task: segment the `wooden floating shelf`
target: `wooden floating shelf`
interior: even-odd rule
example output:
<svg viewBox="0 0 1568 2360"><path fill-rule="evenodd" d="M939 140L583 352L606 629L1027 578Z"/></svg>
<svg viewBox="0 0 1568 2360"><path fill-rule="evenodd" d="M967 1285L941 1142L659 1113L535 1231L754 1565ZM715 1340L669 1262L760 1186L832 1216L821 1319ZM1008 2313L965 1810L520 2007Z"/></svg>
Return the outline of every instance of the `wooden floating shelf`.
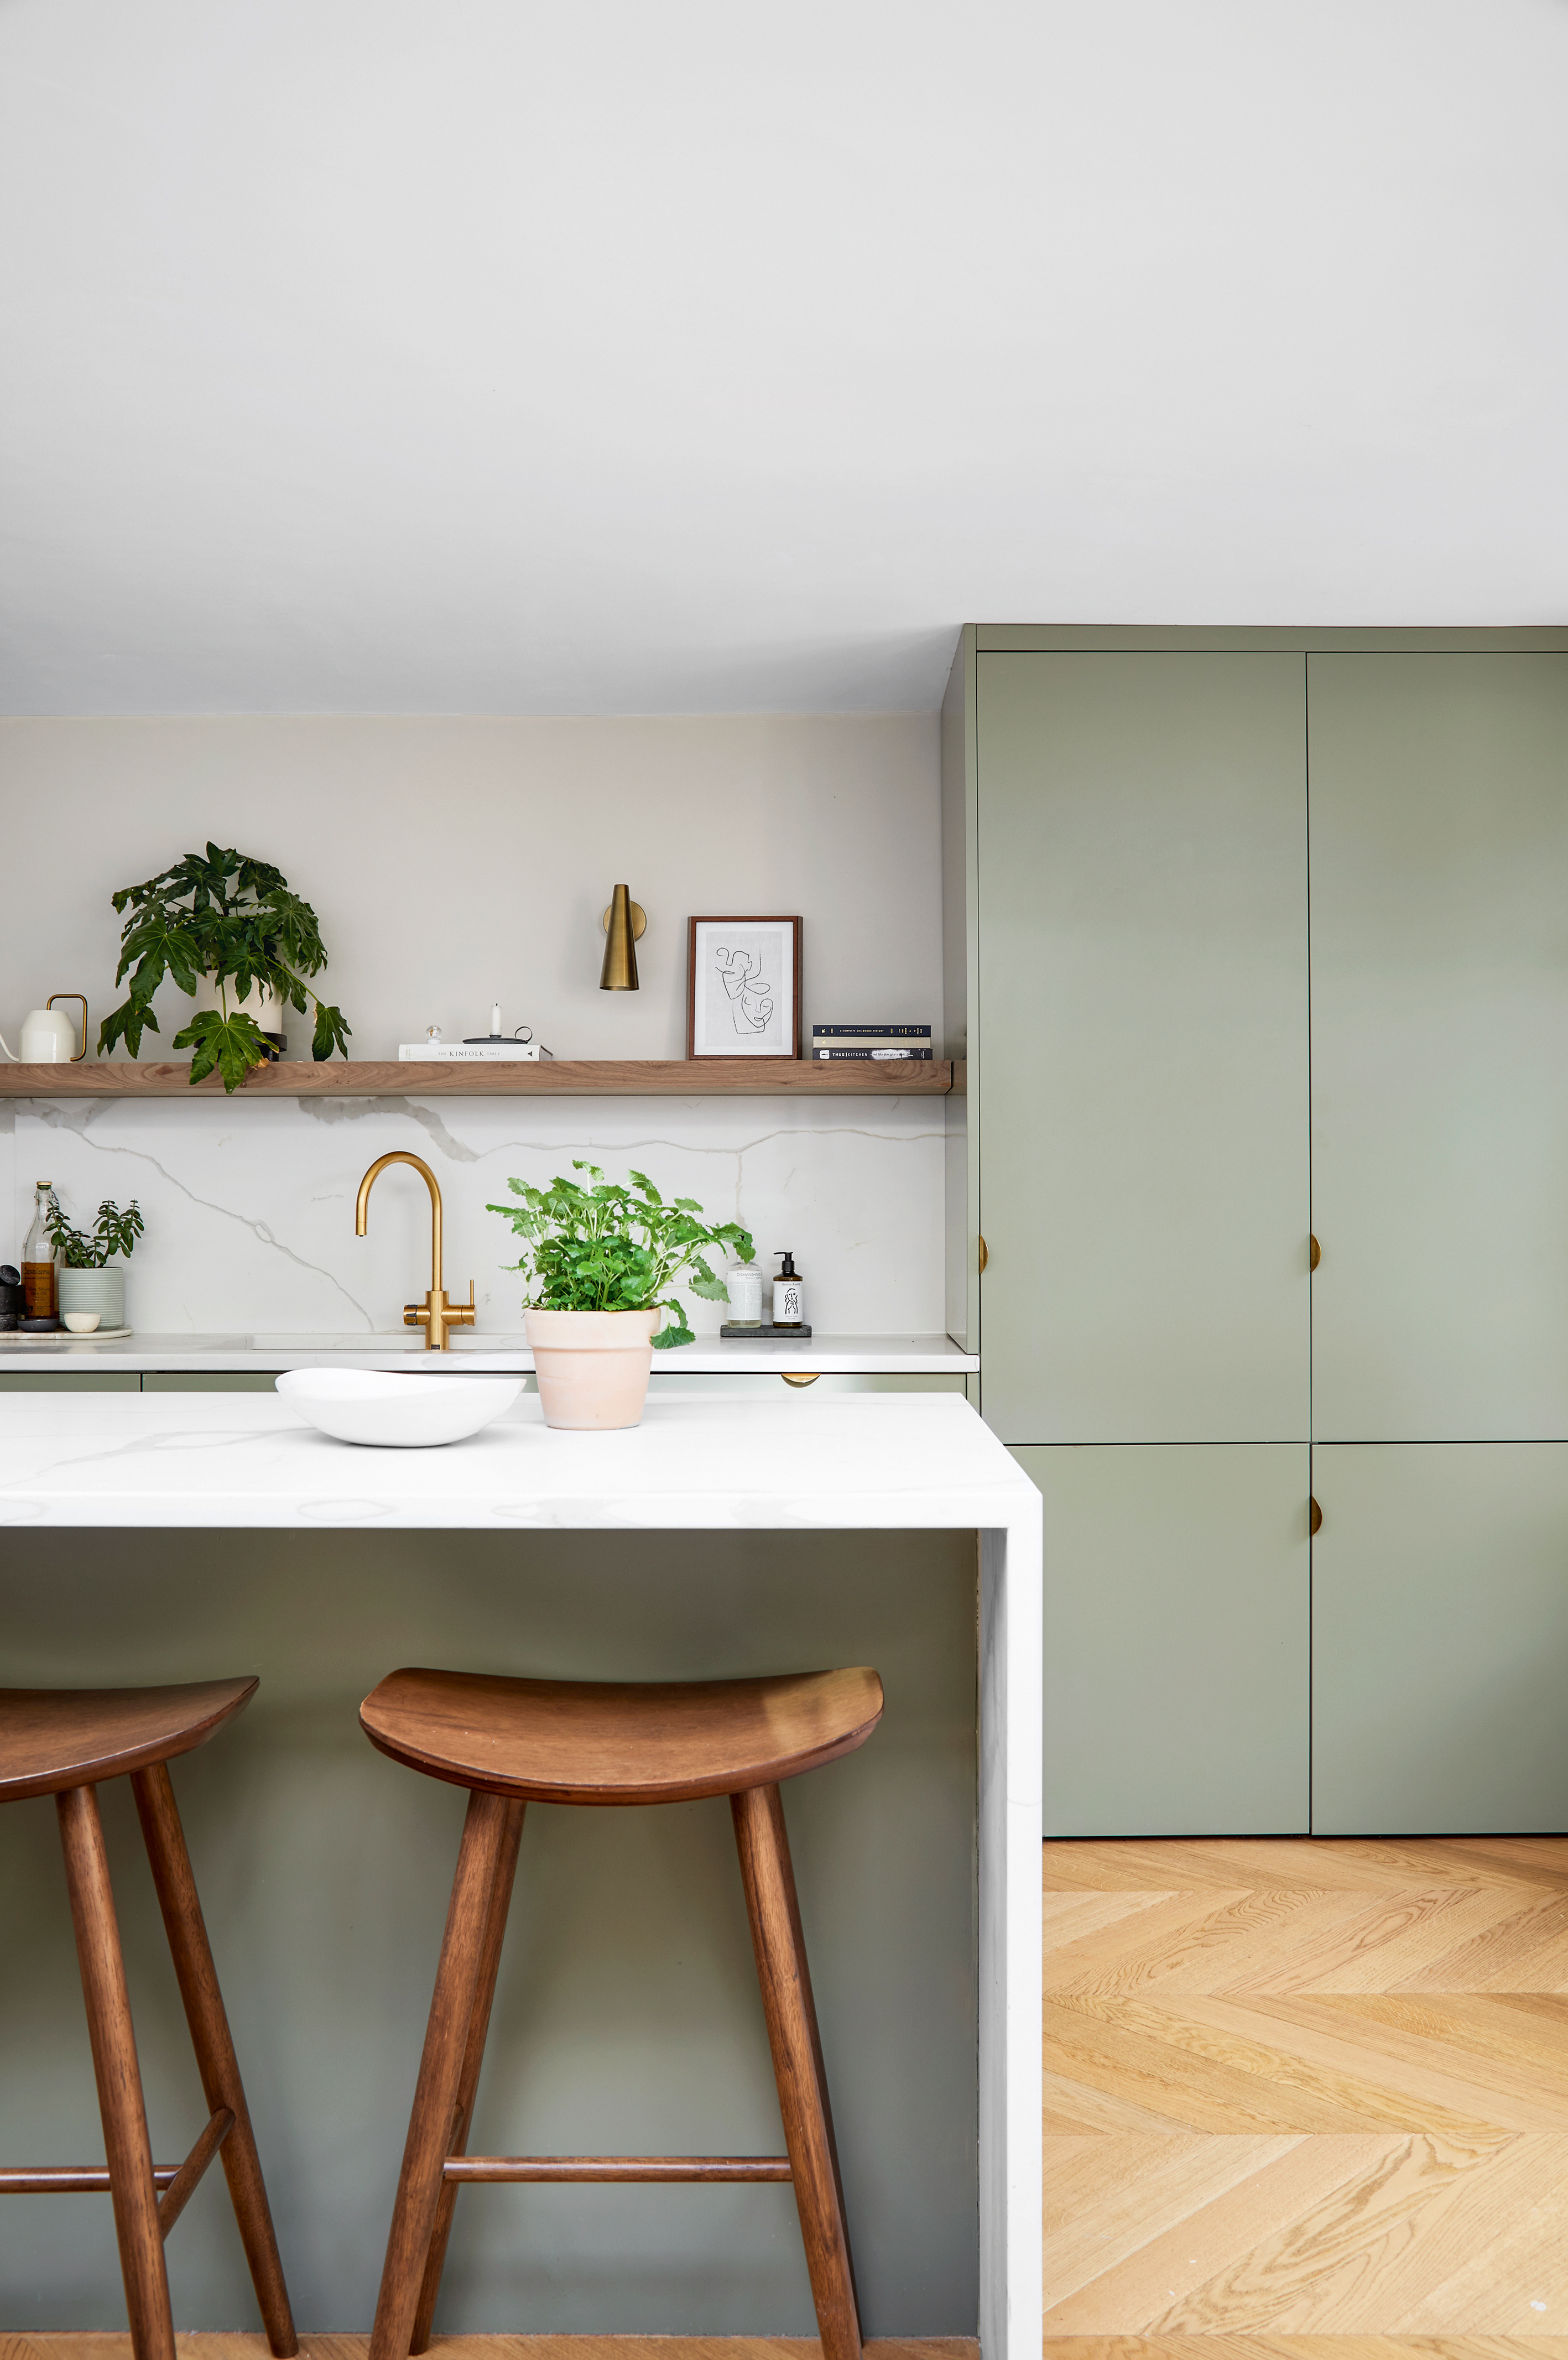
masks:
<svg viewBox="0 0 1568 2360"><path fill-rule="evenodd" d="M510 1063L357 1062L335 1059L325 1062L283 1061L255 1069L231 1098L416 1097L809 1095L839 1097L942 1096L963 1085L963 1067L947 1061L864 1062L757 1059L674 1061L543 1060ZM216 1073L192 1087L187 1064L107 1062L0 1065L0 1098L192 1098L225 1096Z"/></svg>

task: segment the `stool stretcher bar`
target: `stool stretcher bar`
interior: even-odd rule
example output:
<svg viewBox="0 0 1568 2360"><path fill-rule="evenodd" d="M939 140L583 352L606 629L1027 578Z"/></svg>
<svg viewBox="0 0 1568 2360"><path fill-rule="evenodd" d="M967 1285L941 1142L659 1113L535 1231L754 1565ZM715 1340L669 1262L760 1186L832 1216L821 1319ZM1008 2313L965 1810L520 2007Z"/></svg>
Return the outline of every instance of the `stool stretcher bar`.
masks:
<svg viewBox="0 0 1568 2360"><path fill-rule="evenodd" d="M158 2221L166 2238L232 2128L236 2118L231 2111L223 2107L214 2112L182 2165L152 2168L155 2186L162 2192ZM109 2192L113 2184L106 2166L0 2169L0 2195L49 2193Z"/></svg>
<svg viewBox="0 0 1568 2360"><path fill-rule="evenodd" d="M448 2181L487 2183L535 2182L685 2182L790 2181L793 2176L788 2157L477 2157L463 2155L447 2157L443 2176Z"/></svg>

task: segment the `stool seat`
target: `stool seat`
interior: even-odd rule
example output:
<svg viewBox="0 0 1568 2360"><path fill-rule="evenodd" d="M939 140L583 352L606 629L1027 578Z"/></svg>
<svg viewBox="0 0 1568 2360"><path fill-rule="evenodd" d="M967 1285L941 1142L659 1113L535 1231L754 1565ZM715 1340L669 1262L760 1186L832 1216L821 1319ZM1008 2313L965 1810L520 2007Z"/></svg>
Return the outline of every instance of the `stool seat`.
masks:
<svg viewBox="0 0 1568 2360"><path fill-rule="evenodd" d="M366 1734L381 1752L431 1776L478 1791L525 1800L590 1806L655 1804L734 1794L792 1777L855 1749L872 1733L884 1708L882 1683L874 1669L860 1667L785 1676L689 1683L609 1683L551 1681L407 1667L391 1673L366 1698L359 1715Z"/></svg>
<svg viewBox="0 0 1568 2360"><path fill-rule="evenodd" d="M0 1802L56 1793L133 1773L196 1749L247 1704L258 1687L257 1677L145 1688L0 1689Z"/></svg>

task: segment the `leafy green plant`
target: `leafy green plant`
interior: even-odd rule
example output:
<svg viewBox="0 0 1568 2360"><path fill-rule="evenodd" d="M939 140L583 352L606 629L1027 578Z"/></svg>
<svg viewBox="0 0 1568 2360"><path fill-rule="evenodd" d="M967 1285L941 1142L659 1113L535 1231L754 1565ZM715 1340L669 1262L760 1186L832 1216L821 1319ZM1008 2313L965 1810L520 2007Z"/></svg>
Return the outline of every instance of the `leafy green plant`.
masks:
<svg viewBox="0 0 1568 2360"><path fill-rule="evenodd" d="M736 1223L705 1226L697 1200L678 1197L667 1204L646 1175L631 1171L632 1189L607 1182L600 1166L575 1159L572 1169L590 1175L595 1185L587 1187L558 1176L541 1191L511 1177L507 1185L522 1205L487 1207L509 1221L526 1249L515 1268L530 1281L529 1308L622 1312L659 1307L673 1317L652 1339L658 1349L694 1341L680 1298L666 1291L681 1270L690 1270L689 1290L709 1300L727 1300L727 1287L703 1257L707 1248L733 1248L749 1261L754 1252L751 1236Z"/></svg>
<svg viewBox="0 0 1568 2360"><path fill-rule="evenodd" d="M125 917L116 983L130 974L129 996L101 1025L98 1048L104 1055L122 1038L133 1058L139 1053L143 1030L159 1031L151 999L167 974L186 993L194 994L203 976L218 988L221 1008L201 1011L176 1034L173 1046L193 1049L190 1081L197 1084L216 1067L230 1093L271 1053L256 1019L229 1007L228 986L241 1002L260 984L302 1014L314 1002L313 1058L322 1062L336 1048L346 1055L347 1026L339 1009L323 1002L306 981L328 964L315 913L275 867L208 842L204 855L191 853L157 877L113 893L113 907Z"/></svg>
<svg viewBox="0 0 1568 2360"><path fill-rule="evenodd" d="M46 1216L46 1229L69 1267L75 1269L104 1269L114 1255L130 1256L137 1238L145 1232L137 1199L133 1199L123 1212L109 1199L101 1201L92 1232L78 1229L67 1218L57 1202L51 1202Z"/></svg>

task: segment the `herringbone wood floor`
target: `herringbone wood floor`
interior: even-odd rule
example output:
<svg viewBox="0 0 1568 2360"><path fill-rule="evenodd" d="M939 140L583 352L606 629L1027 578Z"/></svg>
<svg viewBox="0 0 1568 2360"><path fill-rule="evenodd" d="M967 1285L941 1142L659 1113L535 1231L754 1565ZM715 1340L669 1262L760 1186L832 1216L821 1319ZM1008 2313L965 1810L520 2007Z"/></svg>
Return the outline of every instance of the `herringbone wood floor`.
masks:
<svg viewBox="0 0 1568 2360"><path fill-rule="evenodd" d="M1114 2350L1125 2360L1393 2360L1400 2351L1568 2359L1568 1839L1395 1841L1056 1842L1045 1846L1045 2199L1047 2342L1052 2360Z"/></svg>

